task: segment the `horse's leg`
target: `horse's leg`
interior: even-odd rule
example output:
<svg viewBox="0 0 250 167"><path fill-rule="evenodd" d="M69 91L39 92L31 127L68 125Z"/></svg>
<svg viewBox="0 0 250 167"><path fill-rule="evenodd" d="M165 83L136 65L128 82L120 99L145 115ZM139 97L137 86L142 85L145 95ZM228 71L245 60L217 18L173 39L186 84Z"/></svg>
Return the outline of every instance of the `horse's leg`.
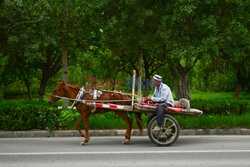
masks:
<svg viewBox="0 0 250 167"><path fill-rule="evenodd" d="M115 111L115 114L122 118L126 123L127 125L127 127L125 135L125 140L124 138L123 144L127 144L130 140L131 134L132 124L133 120L129 117L128 116L126 111Z"/></svg>
<svg viewBox="0 0 250 167"><path fill-rule="evenodd" d="M143 125L142 118L141 117L142 113L136 112L134 113L136 120L139 130L139 135L142 136Z"/></svg>
<svg viewBox="0 0 250 167"><path fill-rule="evenodd" d="M82 114L80 118L77 122L76 125L76 127L80 135L81 136L85 138L85 136L82 132L79 126L80 126L81 122L84 120L84 116Z"/></svg>
<svg viewBox="0 0 250 167"><path fill-rule="evenodd" d="M88 134L89 128L89 118L88 117L90 116L86 115L84 118L85 128L85 140L80 143L82 145L83 145L89 141L89 132Z"/></svg>

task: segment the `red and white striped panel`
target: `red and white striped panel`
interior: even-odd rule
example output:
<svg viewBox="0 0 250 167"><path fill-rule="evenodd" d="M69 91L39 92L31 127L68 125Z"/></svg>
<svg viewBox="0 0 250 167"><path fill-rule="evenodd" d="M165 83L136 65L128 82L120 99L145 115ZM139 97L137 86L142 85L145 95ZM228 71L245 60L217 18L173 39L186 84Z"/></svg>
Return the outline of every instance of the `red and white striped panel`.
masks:
<svg viewBox="0 0 250 167"><path fill-rule="evenodd" d="M125 107L121 105L107 104L100 104L99 103L95 104L96 107L105 108L118 109L124 109Z"/></svg>

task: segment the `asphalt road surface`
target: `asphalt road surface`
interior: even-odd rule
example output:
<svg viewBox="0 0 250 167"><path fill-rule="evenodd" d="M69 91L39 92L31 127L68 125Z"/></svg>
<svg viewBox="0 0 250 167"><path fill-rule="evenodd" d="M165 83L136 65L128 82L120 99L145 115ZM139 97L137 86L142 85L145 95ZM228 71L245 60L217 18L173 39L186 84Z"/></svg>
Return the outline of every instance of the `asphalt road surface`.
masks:
<svg viewBox="0 0 250 167"><path fill-rule="evenodd" d="M184 167L191 166L193 167L198 166L223 166L227 167L231 166L250 167L250 136L182 136L172 145L168 147L160 147L153 144L150 141L146 136L139 137L132 136L130 144L124 145L122 143L123 137L92 137L89 143L83 146L79 146L82 138L78 137L56 138L4 138L0 139L0 167L10 166L27 167L51 166L60 167L65 166L70 167L74 167L78 166L85 167L89 166L94 167L106 166L109 167L113 166L117 167L122 166L144 166L150 166L154 167L159 166L186 166Z"/></svg>

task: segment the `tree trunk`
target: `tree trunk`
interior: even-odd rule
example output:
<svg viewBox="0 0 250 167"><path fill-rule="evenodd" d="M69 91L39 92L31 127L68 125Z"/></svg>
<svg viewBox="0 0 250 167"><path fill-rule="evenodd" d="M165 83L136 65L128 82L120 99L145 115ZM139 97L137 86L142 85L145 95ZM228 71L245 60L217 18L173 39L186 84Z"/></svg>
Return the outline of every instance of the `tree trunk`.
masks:
<svg viewBox="0 0 250 167"><path fill-rule="evenodd" d="M1 85L3 85L0 81L0 100L4 99L3 98L3 86Z"/></svg>
<svg viewBox="0 0 250 167"><path fill-rule="evenodd" d="M179 76L174 64L170 59L168 62L168 67L173 78L174 86L175 95L178 101L181 97L180 92L180 84L179 80L180 82Z"/></svg>
<svg viewBox="0 0 250 167"><path fill-rule="evenodd" d="M180 92L178 93L180 93L178 99L178 100L182 98L188 99L189 100L191 99L190 94L190 86L188 78L187 73L181 73L183 74L179 74L179 88Z"/></svg>
<svg viewBox="0 0 250 167"><path fill-rule="evenodd" d="M180 63L176 63L176 69L177 69L176 71L178 72L179 84L177 89L179 90L177 98L178 100L182 98L184 98L190 100L190 86L187 74L188 74L188 70L186 69L189 67L183 67Z"/></svg>
<svg viewBox="0 0 250 167"><path fill-rule="evenodd" d="M169 60L168 65L168 67L173 77L174 83L174 89L177 100L180 100L181 98L185 98L189 100L191 99L190 94L190 86L188 78L188 74L187 76L189 70L187 70L187 67L182 67L180 63L173 63L173 61Z"/></svg>
<svg viewBox="0 0 250 167"><path fill-rule="evenodd" d="M68 41L69 39L67 34L68 32L66 19L68 16L68 8L67 10L66 2L62 1L64 2L61 2L62 16L63 16L61 22L61 27L62 27L61 31L61 35L62 41L61 40L62 48L62 71L63 69L62 80L66 83L68 83ZM63 100L62 104L63 108L68 108L68 100L64 99Z"/></svg>
<svg viewBox="0 0 250 167"><path fill-rule="evenodd" d="M46 64L43 65L41 69L42 71L42 77L40 81L39 96L39 100L43 100L44 98L44 96L47 84L49 79L55 75L61 68L61 62L60 60L61 56L56 57L58 58L52 60L48 57L47 56L47 60Z"/></svg>
<svg viewBox="0 0 250 167"><path fill-rule="evenodd" d="M139 66L138 81L138 97L141 98L141 94L142 82L142 59L143 59L142 55L142 51L140 51L139 62Z"/></svg>
<svg viewBox="0 0 250 167"><path fill-rule="evenodd" d="M62 47L62 67L63 71L62 78L63 82L67 84L68 82L68 70L67 72L68 68L68 64L67 66L68 62L68 47L64 45ZM68 108L68 100L64 99L63 100L62 105L64 109Z"/></svg>
<svg viewBox="0 0 250 167"><path fill-rule="evenodd" d="M239 84L237 84L237 85L234 92L234 98L237 99L238 99L238 97L242 88L243 87Z"/></svg>
<svg viewBox="0 0 250 167"><path fill-rule="evenodd" d="M234 93L234 98L237 99L240 93L240 92L245 85L247 81L247 74L244 70L243 68L238 68L238 70L236 74L237 76L237 83Z"/></svg>
<svg viewBox="0 0 250 167"><path fill-rule="evenodd" d="M45 91L47 84L49 78L48 77L46 74L46 71L43 70L42 77L40 84L39 93L39 100L43 100L44 98Z"/></svg>
<svg viewBox="0 0 250 167"><path fill-rule="evenodd" d="M182 74L178 74L174 77L173 75L174 83L174 88L176 99L179 100L182 98L185 98L189 100L191 99L190 92L190 85L187 74L185 73L180 73Z"/></svg>
<svg viewBox="0 0 250 167"><path fill-rule="evenodd" d="M150 87L150 83L151 79L150 76L151 78L149 70L149 66L146 60L142 61L144 62L144 67L146 80L144 81L149 83L147 83L146 82L145 89L143 96L144 97L148 96L150 93L151 88Z"/></svg>
<svg viewBox="0 0 250 167"><path fill-rule="evenodd" d="M32 94L29 80L23 68L22 64L18 64L19 66L19 68L21 72L24 82L28 92L28 97L31 101L32 99Z"/></svg>
<svg viewBox="0 0 250 167"><path fill-rule="evenodd" d="M32 99L32 94L31 90L30 83L28 80L24 79L25 80L25 84L28 92L28 97L31 101Z"/></svg>
<svg viewBox="0 0 250 167"><path fill-rule="evenodd" d="M174 88L176 99L179 100L181 99L180 85L180 81L179 76L176 76L173 81L174 81Z"/></svg>

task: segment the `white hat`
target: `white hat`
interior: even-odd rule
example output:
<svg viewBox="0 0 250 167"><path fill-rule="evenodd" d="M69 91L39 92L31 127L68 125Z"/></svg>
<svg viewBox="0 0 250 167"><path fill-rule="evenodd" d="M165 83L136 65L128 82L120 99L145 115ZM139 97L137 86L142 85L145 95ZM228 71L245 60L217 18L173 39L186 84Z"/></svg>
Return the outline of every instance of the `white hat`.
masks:
<svg viewBox="0 0 250 167"><path fill-rule="evenodd" d="M162 82L162 77L159 75L155 74L153 77L153 79L157 81Z"/></svg>

